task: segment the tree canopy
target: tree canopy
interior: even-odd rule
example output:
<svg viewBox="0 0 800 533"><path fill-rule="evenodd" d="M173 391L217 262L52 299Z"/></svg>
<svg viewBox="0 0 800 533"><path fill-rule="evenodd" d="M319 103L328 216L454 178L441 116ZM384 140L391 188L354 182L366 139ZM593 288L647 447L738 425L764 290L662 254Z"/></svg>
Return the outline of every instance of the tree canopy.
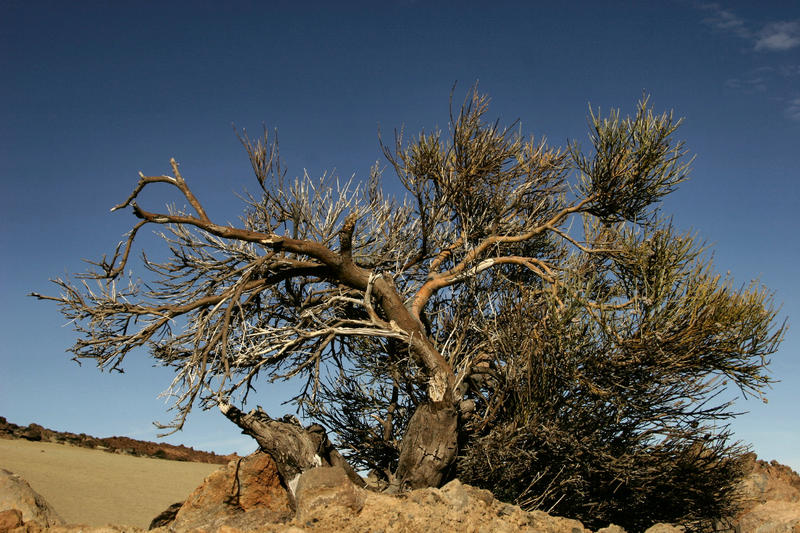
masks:
<svg viewBox="0 0 800 533"><path fill-rule="evenodd" d="M111 210L130 209L138 221L113 253L74 280L56 279L61 295L36 297L55 301L80 334L71 352L106 369L119 368L129 351L146 346L157 361L174 369L175 429L181 428L193 406L218 406L244 428L242 406L259 380L302 379L294 400L302 413L331 431L336 445L355 468L368 469L390 490L438 484L455 475L523 505L627 525L623 516L640 511L641 521L682 520L697 524L731 510L741 446L731 442L726 423L735 413L723 394L733 386L747 395L761 395L770 382L765 366L784 334L768 291L754 284L740 287L717 274L706 251L693 234L679 232L658 210L659 201L688 177L690 164L684 144L673 137L680 123L669 113L655 114L645 98L631 115L590 113L590 145L555 148L486 119L489 99L474 88L459 109L452 109L448 128L406 139L401 131L383 150L387 165L407 194L397 197L384 188L380 163L363 182L304 176L289 180L270 132L257 139L241 134L260 192L246 195L246 209L239 226L214 223L172 159L170 176L141 176L131 195ZM169 257L159 262L142 255L147 280L129 275L133 243L144 226L158 226ZM136 203L141 190L161 182L179 190L187 205L152 211Z"/></svg>

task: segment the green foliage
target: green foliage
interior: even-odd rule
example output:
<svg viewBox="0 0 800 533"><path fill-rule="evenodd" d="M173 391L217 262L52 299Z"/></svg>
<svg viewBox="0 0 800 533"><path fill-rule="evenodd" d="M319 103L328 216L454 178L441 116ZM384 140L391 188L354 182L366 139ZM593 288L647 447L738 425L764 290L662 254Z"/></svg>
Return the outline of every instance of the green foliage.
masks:
<svg viewBox="0 0 800 533"><path fill-rule="evenodd" d="M658 224L637 233L622 225L608 226L589 219L586 233L591 239L616 252L594 256L579 251L568 260L569 273L560 292L535 295L509 287L494 341L496 382L488 395L495 398L492 416L471 427L457 469L461 480L493 490L497 496L532 508L581 519L592 528L613 522L631 530L643 530L655 522L680 522L700 530L716 519L731 515L736 506L735 484L742 475L740 459L746 448L732 441L726 422L735 415L731 403L719 399L733 384L745 394L759 394L770 381L764 372L768 355L776 351L783 329L774 326L775 314L767 292L756 286L735 289L730 280L720 278L689 235L676 235L669 225Z"/></svg>
<svg viewBox="0 0 800 533"><path fill-rule="evenodd" d="M646 97L638 104L635 116L622 119L618 110L613 110L607 118L601 118L592 111L590 123L592 130L590 137L595 151L591 156L584 155L574 146L570 147L572 158L581 175L578 191L583 197L594 197L590 212L606 222L614 222L624 220L639 222L652 204L675 189L688 175L690 161L684 161L685 151L683 142L673 142L672 137L680 125L680 121L675 121L671 113L655 116L648 106L648 101Z"/></svg>
<svg viewBox="0 0 800 533"><path fill-rule="evenodd" d="M397 147L398 174L427 209L449 210L472 250L493 237L497 241L488 257L525 257L525 269L510 261L440 293L427 309L438 346L460 370L462 401L461 455L452 475L529 509L539 509L581 519L592 528L614 523L639 531L658 521L679 522L698 530L736 511L735 485L743 474L740 460L747 447L733 440L727 424L736 415L730 398L734 392L760 397L771 381L765 370L783 335L769 292L755 284L737 289L731 279L718 276L704 248L692 234L681 234L657 212L658 201L689 176L684 143L672 139L680 123L669 114L655 115L643 99L634 116L622 119L616 110L607 118L590 115L592 151L585 155L574 144L565 153L509 136L509 131L480 122L486 101L474 101L453 119L452 140L446 144L439 133L421 136L407 148ZM322 416L361 465L384 473L402 448L382 448L382 458L371 455L379 446L351 431L358 426L366 436L370 414L383 421L389 408L406 403L405 413L411 412L416 398L403 394L402 380L373 372L370 364L359 370L359 389L328 388L325 401L343 406L341 412L361 415L362 425ZM570 228L559 214L566 210L582 214L582 229ZM515 230L498 231L499 221L524 220ZM492 236L524 233L524 228L547 228L505 240ZM404 434L403 418L395 418L392 435ZM571 172L576 176L574 199L565 186ZM374 408L362 408L367 398Z"/></svg>

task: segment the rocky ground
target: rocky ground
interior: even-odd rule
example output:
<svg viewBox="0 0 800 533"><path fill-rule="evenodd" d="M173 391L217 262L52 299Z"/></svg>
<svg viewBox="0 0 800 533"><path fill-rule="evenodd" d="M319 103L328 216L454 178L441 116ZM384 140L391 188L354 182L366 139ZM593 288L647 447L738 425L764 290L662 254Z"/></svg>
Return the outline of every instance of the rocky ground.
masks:
<svg viewBox="0 0 800 533"><path fill-rule="evenodd" d="M0 438L15 439L25 439L31 441L39 441L65 444L115 453L121 453L136 456L152 457L172 460L219 464L223 465L239 457L235 454L231 455L218 455L212 452L199 451L182 445L177 446L165 443L156 443L123 437L96 438L82 433L78 434L51 430L34 423L23 427L7 421L5 417L0 417Z"/></svg>
<svg viewBox="0 0 800 533"><path fill-rule="evenodd" d="M244 458L237 458L213 473L182 502L176 502L153 520L150 529L156 533L235 533L248 531L300 533L305 532L369 532L373 533L437 531L467 533L514 532L589 533L580 521L549 515L540 511L526 512L518 507L496 500L490 492L465 485L455 480L438 489L428 488L394 496L362 489L352 484L341 468L332 467L312 469L302 474L293 496L280 483L275 465L269 455L258 452ZM800 533L800 476L786 466L757 460L754 455L750 457L751 471L740 485L745 504L741 513L725 524L720 524L719 530L740 533ZM114 525L101 528L66 524L20 477L0 470L0 532L27 533L70 533L141 532L141 529ZM655 524L646 533L675 533L683 530L679 525ZM609 525L596 533L625 533L619 526Z"/></svg>

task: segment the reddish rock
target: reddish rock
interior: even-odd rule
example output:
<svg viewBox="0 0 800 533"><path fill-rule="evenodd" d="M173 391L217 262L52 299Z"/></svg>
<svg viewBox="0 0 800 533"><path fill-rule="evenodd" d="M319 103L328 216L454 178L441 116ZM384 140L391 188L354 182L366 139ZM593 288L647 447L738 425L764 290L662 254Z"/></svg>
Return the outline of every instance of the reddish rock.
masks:
<svg viewBox="0 0 800 533"><path fill-rule="evenodd" d="M276 464L270 455L259 451L247 457L230 463L237 465L238 477L231 476L232 486L235 479L239 485L235 487L238 506L247 511L257 508L266 508L278 511L288 511L288 497L285 489L281 483Z"/></svg>
<svg viewBox="0 0 800 533"><path fill-rule="evenodd" d="M111 452L173 460L197 462L216 464L226 464L231 460L239 458L236 454L223 456L211 452L199 451L187 446L136 440L126 437L112 437L101 439L90 436L83 433L79 434L51 430L36 424L21 426L8 422L4 417L0 417L0 438L21 439L58 443Z"/></svg>
<svg viewBox="0 0 800 533"><path fill-rule="evenodd" d="M7 509L9 510L0 511L0 533L5 533L12 529L19 527L23 524L23 516L21 511L17 509Z"/></svg>
<svg viewBox="0 0 800 533"><path fill-rule="evenodd" d="M800 476L790 468L775 461L769 462L755 459L755 454L750 454L749 459L752 465L750 472L741 483L740 486L745 508L769 501L800 502Z"/></svg>
<svg viewBox="0 0 800 533"><path fill-rule="evenodd" d="M280 481L275 463L269 455L262 452L256 452L245 458L233 461L223 468L209 475L199 487L192 492L178 511L173 522L167 526L173 531L184 531L199 528L209 531L215 531L223 525L244 529L251 523L280 522L292 516L288 496Z"/></svg>
<svg viewBox="0 0 800 533"><path fill-rule="evenodd" d="M170 460L198 462L216 464L225 464L238 457L234 455L222 456L209 452L199 451L183 445L174 445L137 440L126 437L109 437L97 440L96 446L111 450L122 450L131 455L152 457Z"/></svg>
<svg viewBox="0 0 800 533"><path fill-rule="evenodd" d="M738 533L800 533L800 476L790 468L773 461L769 463L757 459L754 453L749 458L751 471L739 485L743 505L742 510L734 520L732 525Z"/></svg>

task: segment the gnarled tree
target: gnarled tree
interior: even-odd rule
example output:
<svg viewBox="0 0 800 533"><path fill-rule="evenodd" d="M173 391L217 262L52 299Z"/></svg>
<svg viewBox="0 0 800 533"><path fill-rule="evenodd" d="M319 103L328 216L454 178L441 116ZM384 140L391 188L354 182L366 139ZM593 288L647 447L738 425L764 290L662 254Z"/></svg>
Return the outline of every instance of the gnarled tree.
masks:
<svg viewBox="0 0 800 533"><path fill-rule="evenodd" d="M611 461L618 449L620 472L628 449L662 451L674 443L703 444L694 428L711 431L703 422L730 416L728 404L708 406L724 378L748 393L759 393L769 381L763 369L782 336L767 294L755 287L738 290L711 274L690 237L677 235L657 214L657 202L688 176L684 146L672 137L679 123L670 114L654 115L644 100L629 118L590 116L592 148L585 153L576 145L556 150L484 119L489 101L474 89L460 109L451 115L449 128L406 141L401 134L383 152L407 194L398 200L385 193L378 164L364 184L341 183L330 177L287 180L275 145L266 133L258 141L242 135L261 192L247 197L247 209L239 227L213 222L172 160L172 176L142 176L130 196L111 210L130 208L138 221L110 259L97 261L82 285L58 278L61 296L36 296L56 301L81 334L72 353L115 369L132 349L147 346L158 361L175 369L176 428L181 428L192 405L217 406L276 458L287 486L305 469L321 463L345 463L320 426L304 429L287 420L274 420L261 410L245 414L233 404L244 403L256 379L304 378L305 385L294 399L304 412L327 426L353 465L371 468L392 490L437 485L457 471L471 479L499 477L498 486L507 498L530 498L537 479L509 475L509 462L491 465L493 444L504 438L529 455L556 446L569 424L592 421L591 438L616 443L599 455ZM142 258L152 277L147 284L124 277L138 231L159 225L170 257L161 263ZM187 208L152 212L136 202L141 191L156 183L171 185L185 197Z"/></svg>

